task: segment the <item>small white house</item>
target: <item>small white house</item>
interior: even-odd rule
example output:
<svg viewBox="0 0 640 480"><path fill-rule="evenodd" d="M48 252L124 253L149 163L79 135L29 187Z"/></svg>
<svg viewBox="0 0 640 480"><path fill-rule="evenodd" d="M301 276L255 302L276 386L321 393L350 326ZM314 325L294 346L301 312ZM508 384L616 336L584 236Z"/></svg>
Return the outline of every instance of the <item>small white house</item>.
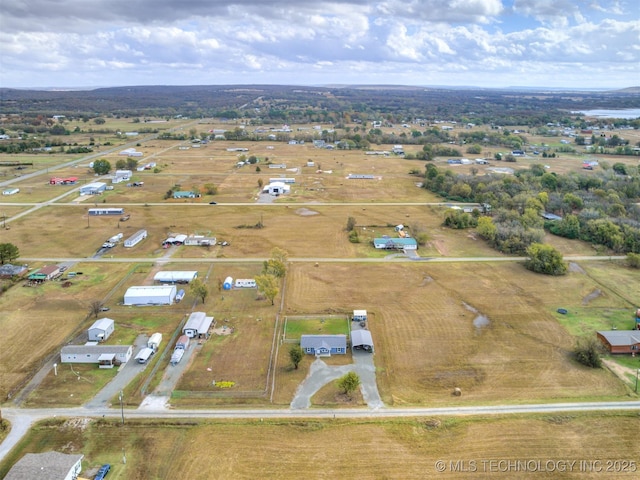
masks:
<svg viewBox="0 0 640 480"><path fill-rule="evenodd" d="M114 332L114 328L115 324L114 320L109 318L102 318L95 321L93 325L88 329L88 340L93 341L102 342L109 338L110 335Z"/></svg>
<svg viewBox="0 0 640 480"><path fill-rule="evenodd" d="M134 246L143 240L147 237L147 231L143 229L141 230L140 230L124 241L124 247L128 247L129 248Z"/></svg>
<svg viewBox="0 0 640 480"><path fill-rule="evenodd" d="M169 305L173 304L176 296L176 285L162 285L160 286L135 286L129 287L124 296L124 305Z"/></svg>

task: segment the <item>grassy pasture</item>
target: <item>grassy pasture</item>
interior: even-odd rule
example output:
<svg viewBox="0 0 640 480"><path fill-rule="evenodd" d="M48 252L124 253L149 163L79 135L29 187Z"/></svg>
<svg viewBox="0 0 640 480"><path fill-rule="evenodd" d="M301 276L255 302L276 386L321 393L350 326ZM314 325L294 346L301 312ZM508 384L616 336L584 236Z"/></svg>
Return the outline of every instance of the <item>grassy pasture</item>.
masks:
<svg viewBox="0 0 640 480"><path fill-rule="evenodd" d="M192 479L247 479L256 477L291 479L303 476L311 478L337 477L422 479L426 477L458 478L465 476L517 478L534 474L536 478L558 478L558 470L549 468L532 472L516 471L490 471L489 460L553 461L637 460L637 413L576 414L562 415L529 415L510 417L439 418L331 420L219 420L215 422L175 420L129 420L122 427L116 419L86 421L79 419L53 419L38 423L0 466L0 477L26 452L39 452L45 449L84 454L82 475L90 477L103 462L113 465L109 476L115 479L137 480L186 477ZM562 472L562 478L602 478L603 472L583 471L576 462L573 471ZM459 459L467 466L476 461L476 473L462 473L452 468ZM616 478L635 478L636 472L607 474ZM446 469L442 474L434 468L437 460L445 461ZM122 461L123 451L126 455L126 465ZM204 444L211 448L193 448Z"/></svg>
<svg viewBox="0 0 640 480"><path fill-rule="evenodd" d="M367 309L370 316L369 326L376 346L375 362L378 369L378 385L384 401L390 405L437 405L538 401L590 398L607 398L623 395L625 390L610 372L584 369L570 359L569 352L573 346L573 338L557 321L553 313L558 306L566 304L569 298L578 304L594 283L585 275L573 274L560 278L542 278L526 271L520 264L421 264L330 265L293 264L287 277L287 297L284 311L290 315L348 312L355 308ZM477 314L473 309L486 316L490 322L485 326L473 326ZM619 308L626 304L615 298L608 298L611 308ZM454 387L461 387L464 393L459 399L450 395Z"/></svg>
<svg viewBox="0 0 640 480"><path fill-rule="evenodd" d="M63 288L60 281L48 282L40 286L24 288L18 285L5 292L0 298L0 329L3 333L0 337L0 397L4 398L31 373L38 368L42 360L58 350L60 346L71 340L94 321L88 317L88 307L91 301L102 299L126 273L127 265L98 265L86 264L81 267L84 274L73 279L71 287ZM31 265L36 268L42 265Z"/></svg>
<svg viewBox="0 0 640 480"><path fill-rule="evenodd" d="M287 317L284 329L284 337L288 340L300 340L301 336L306 334L323 335L329 335L342 334L349 335L349 318L326 317L324 316L316 318L297 318Z"/></svg>

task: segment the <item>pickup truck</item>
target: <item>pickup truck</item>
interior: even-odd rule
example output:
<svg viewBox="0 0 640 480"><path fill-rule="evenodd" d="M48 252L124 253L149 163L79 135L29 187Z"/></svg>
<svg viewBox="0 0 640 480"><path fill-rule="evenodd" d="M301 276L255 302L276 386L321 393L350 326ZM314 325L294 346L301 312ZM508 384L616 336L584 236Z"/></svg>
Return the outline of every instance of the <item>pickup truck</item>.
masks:
<svg viewBox="0 0 640 480"><path fill-rule="evenodd" d="M104 243L103 242L102 248L111 248L115 246L115 243L108 241Z"/></svg>

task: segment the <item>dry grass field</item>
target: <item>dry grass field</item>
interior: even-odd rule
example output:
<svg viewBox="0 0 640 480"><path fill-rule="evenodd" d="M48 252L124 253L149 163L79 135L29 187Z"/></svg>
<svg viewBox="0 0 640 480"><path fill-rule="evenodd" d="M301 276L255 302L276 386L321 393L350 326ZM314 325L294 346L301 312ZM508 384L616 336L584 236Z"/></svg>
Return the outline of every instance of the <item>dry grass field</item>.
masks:
<svg viewBox="0 0 640 480"><path fill-rule="evenodd" d="M510 417L426 418L384 420L268 420L260 421L244 420L208 422L171 420L142 421L128 420L124 427L114 420L51 419L34 427L19 447L0 466L0 477L24 452L38 452L43 444L62 452L84 454L82 475L90 478L101 464L110 463L113 467L108 477L117 480L140 480L174 478L203 479L251 479L256 477L285 479L304 478L318 479L327 477L376 479L473 478L530 478L556 479L637 478L637 472L626 463L626 473L622 472L622 461L638 463L637 434L638 414L609 413L604 414L536 415ZM437 461L444 461L444 471L437 470ZM123 451L126 456L126 464L122 463Z"/></svg>
<svg viewBox="0 0 640 480"><path fill-rule="evenodd" d="M93 321L88 318L88 307L91 301L103 298L120 280L127 273L128 265L102 265L88 264L83 266L83 275L75 278L69 288L63 288L60 282L48 282L40 286L23 288L20 283L0 297L0 329L3 333L0 337L0 394L2 398L28 378L47 356L54 353L63 345L70 341Z"/></svg>

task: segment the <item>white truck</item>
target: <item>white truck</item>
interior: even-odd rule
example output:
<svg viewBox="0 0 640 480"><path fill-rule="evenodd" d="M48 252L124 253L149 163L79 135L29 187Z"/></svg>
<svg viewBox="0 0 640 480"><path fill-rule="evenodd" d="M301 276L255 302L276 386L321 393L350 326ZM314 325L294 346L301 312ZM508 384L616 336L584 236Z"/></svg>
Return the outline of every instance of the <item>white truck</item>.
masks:
<svg viewBox="0 0 640 480"><path fill-rule="evenodd" d="M175 349L172 354L170 361L171 365L174 366L178 364L181 360L184 354L185 350L183 349Z"/></svg>

